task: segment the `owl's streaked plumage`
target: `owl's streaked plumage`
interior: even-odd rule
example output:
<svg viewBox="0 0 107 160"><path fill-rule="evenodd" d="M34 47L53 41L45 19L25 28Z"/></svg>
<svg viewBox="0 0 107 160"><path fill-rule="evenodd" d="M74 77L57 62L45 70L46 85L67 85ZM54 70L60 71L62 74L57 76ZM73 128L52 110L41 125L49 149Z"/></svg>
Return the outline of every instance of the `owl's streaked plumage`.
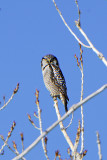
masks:
<svg viewBox="0 0 107 160"><path fill-rule="evenodd" d="M67 94L67 89L65 80L61 70L59 66L59 64L57 58L53 55L49 54L49 55L44 56L41 61L41 65L43 76L44 82L46 87L49 91L52 97L53 97L55 100L58 96L59 100L60 98L65 107L65 111L67 112L68 111L67 107L68 99L69 101Z"/></svg>

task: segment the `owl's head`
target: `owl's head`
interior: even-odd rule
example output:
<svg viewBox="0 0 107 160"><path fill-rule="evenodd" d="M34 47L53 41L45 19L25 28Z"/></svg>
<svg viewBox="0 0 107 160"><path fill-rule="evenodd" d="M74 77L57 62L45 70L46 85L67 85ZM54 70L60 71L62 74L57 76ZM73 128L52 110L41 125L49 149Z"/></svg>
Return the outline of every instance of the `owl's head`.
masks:
<svg viewBox="0 0 107 160"><path fill-rule="evenodd" d="M45 56L44 56L41 61L41 66L42 70L44 70L46 66L51 65L59 66L58 60L57 59L54 55L50 54L49 54Z"/></svg>

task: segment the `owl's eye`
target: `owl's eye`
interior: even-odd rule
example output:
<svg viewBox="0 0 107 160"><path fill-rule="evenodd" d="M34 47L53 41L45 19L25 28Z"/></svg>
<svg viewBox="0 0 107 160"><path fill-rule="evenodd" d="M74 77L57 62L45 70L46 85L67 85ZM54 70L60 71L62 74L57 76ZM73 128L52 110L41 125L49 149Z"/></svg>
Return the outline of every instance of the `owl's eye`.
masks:
<svg viewBox="0 0 107 160"><path fill-rule="evenodd" d="M53 61L55 65L58 65L58 61L55 60Z"/></svg>
<svg viewBox="0 0 107 160"><path fill-rule="evenodd" d="M57 60L55 56L51 61L54 65L59 65Z"/></svg>

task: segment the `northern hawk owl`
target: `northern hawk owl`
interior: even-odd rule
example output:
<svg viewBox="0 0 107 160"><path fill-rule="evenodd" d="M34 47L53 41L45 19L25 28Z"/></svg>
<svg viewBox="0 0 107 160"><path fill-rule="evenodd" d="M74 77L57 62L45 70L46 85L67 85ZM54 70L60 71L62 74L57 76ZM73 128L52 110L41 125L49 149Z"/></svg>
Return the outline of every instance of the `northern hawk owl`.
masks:
<svg viewBox="0 0 107 160"><path fill-rule="evenodd" d="M67 112L68 111L67 106L67 102L68 104L69 99L67 95L67 89L65 79L59 66L59 63L57 59L54 55L49 54L45 56L44 56L41 61L41 65L43 77L46 88L49 90L50 94L55 100L58 96L58 98L61 99L61 100L65 107L65 111Z"/></svg>

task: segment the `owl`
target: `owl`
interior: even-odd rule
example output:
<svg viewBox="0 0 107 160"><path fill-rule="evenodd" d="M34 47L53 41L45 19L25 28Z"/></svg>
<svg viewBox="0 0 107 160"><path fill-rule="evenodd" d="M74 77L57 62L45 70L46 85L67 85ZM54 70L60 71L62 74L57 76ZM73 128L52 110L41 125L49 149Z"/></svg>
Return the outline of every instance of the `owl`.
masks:
<svg viewBox="0 0 107 160"><path fill-rule="evenodd" d="M41 65L43 77L44 83L46 87L50 93L51 97L52 95L53 100L57 99L57 97L61 100L65 107L65 111L67 112L68 111L67 106L67 102L68 104L69 99L67 95L67 89L65 79L59 66L59 63L57 59L54 55L49 54L45 56L44 56L41 61Z"/></svg>

